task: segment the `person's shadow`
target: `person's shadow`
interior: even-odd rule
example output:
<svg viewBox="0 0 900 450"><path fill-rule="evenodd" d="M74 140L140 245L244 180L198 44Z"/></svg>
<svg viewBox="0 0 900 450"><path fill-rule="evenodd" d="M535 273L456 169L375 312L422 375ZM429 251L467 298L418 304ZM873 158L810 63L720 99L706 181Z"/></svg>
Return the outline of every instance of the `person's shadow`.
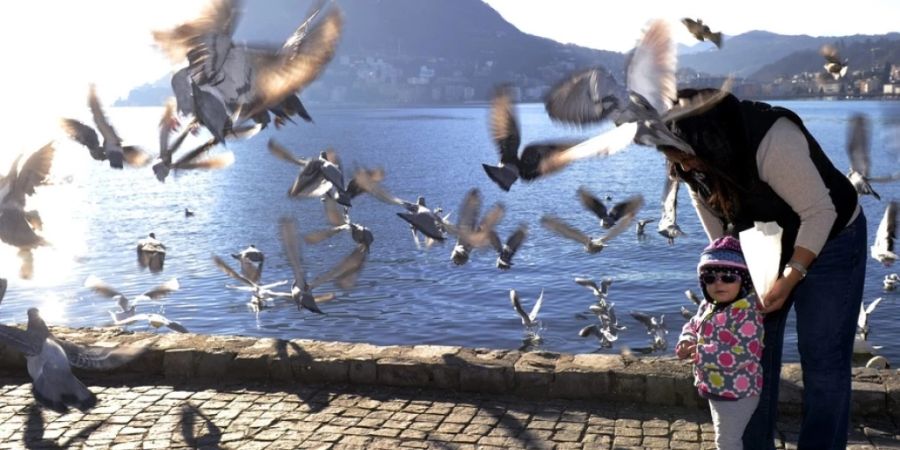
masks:
<svg viewBox="0 0 900 450"><path fill-rule="evenodd" d="M204 412L189 402L182 405L180 425L181 425L181 433L185 443L190 447L195 448L221 448L219 444L222 436L221 430L210 419ZM203 435L199 437L195 435L195 423L198 417L203 420L206 431Z"/></svg>
<svg viewBox="0 0 900 450"><path fill-rule="evenodd" d="M95 431L102 425L102 422L95 423L85 428L59 445L56 440L44 439L44 419L42 413L42 409L37 403L33 403L28 410L28 417L23 435L24 444L26 448L31 449L53 450L58 449L67 449L73 446L75 442L84 441Z"/></svg>

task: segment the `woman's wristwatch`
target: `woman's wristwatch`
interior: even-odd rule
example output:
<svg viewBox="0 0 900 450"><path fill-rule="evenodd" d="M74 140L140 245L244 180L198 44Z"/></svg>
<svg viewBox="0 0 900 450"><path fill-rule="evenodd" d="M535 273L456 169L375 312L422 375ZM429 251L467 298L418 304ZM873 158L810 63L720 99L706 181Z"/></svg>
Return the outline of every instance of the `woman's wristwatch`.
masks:
<svg viewBox="0 0 900 450"><path fill-rule="evenodd" d="M804 265L799 262L794 260L790 260L784 267L782 274L783 277L787 278L791 271L795 271L800 274L800 278L801 280L806 277L807 273L807 269Z"/></svg>

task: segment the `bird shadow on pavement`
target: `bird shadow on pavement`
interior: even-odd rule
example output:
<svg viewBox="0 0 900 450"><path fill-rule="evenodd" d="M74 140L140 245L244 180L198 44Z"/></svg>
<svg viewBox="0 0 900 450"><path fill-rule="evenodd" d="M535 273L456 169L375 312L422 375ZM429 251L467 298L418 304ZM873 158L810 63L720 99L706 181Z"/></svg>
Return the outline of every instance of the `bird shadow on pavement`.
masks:
<svg viewBox="0 0 900 450"><path fill-rule="evenodd" d="M222 432L203 411L194 405L188 402L183 404L181 410L181 417L180 421L181 433L185 443L192 448L221 448L219 444L222 437ZM198 424L198 417L202 421ZM200 425L199 430L197 425Z"/></svg>
<svg viewBox="0 0 900 450"><path fill-rule="evenodd" d="M23 433L23 439L25 448L32 449L41 449L45 450L66 449L71 447L76 442L87 440L89 436L101 426L103 422L98 422L90 425L80 431L75 435L67 439L61 443L57 440L45 439L45 421L43 415L43 408L36 403L32 403L28 408L28 416Z"/></svg>

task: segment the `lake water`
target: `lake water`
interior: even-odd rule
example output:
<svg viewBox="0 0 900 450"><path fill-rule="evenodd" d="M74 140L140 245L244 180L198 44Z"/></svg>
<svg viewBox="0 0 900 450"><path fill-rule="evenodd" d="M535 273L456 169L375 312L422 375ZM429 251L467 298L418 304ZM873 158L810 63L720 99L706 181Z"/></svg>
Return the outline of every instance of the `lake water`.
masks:
<svg viewBox="0 0 900 450"><path fill-rule="evenodd" d="M149 168L116 171L88 157L87 150L60 138L54 177L61 183L43 188L33 201L44 217L46 235L55 247L36 251L34 280L15 280L17 261L9 247L0 252L0 269L11 279L0 317L5 322L23 322L27 307L38 306L51 325L94 326L111 325L108 313L116 305L83 287L86 277L94 274L128 295L135 295L176 276L183 288L161 302L138 305L138 312L162 312L197 333L336 340L385 344L438 344L514 349L523 345L523 328L509 301L508 289L517 289L528 309L543 288L545 298L541 312L543 349L567 352L616 352L625 346L646 347L649 337L628 311L665 314L671 353L683 321L678 312L681 305L691 307L681 292L697 288L695 264L707 240L683 188L679 223L687 234L670 246L648 225L649 238L639 243L632 228L599 254L589 255L579 245L550 234L537 223L543 213L555 214L584 230L597 230L596 219L581 207L574 192L582 184L598 195L620 199L640 193L647 202L638 217L659 217L665 160L652 148L635 147L609 158L583 161L550 178L529 184L518 183L506 194L485 176L480 163L497 163L497 154L489 138L486 106L402 109L335 109L316 105L309 108L316 122L268 130L249 140L228 144L237 161L223 171L186 173L159 184ZM225 257L253 243L267 255L263 282L293 278L278 239L277 220L282 215L296 218L303 233L327 226L319 200L291 200L285 195L298 169L269 155L265 145L272 136L299 155L310 156L329 146L338 150L348 173L355 164L387 168L386 189L411 202L419 195L455 214L466 190L479 187L486 203L503 202L508 213L497 229L504 238L521 222L531 231L508 272L494 268L496 254L487 250L474 254L468 264L457 268L449 260L453 241L424 250L416 250L407 225L394 214L400 210L364 196L355 200L351 218L369 227L376 236L370 257L355 288L322 305L325 315L311 314L285 302L256 314L248 309L246 293L225 288L234 283L212 264L212 255ZM847 169L846 124L851 113L864 112L871 118L873 174L893 173L900 165L889 150L900 138L890 125L900 123L900 102L779 102L799 113L839 168ZM598 350L596 339L579 337L576 332L596 319L580 316L594 300L590 292L572 282L574 277L613 278L610 295L625 329L612 350ZM900 350L888 343L900 341L899 295L882 293L881 280L892 271L869 259L864 301L886 296L872 319L870 341L886 346L882 353L900 362ZM114 108L107 112L121 135L155 150L159 108ZM540 105L519 105L523 142L563 136L587 137L600 130L576 130L551 123ZM303 247L304 262L311 277L321 273L354 247L349 235L341 234L319 245ZM157 275L138 269L135 260L135 242L152 231L169 247L165 270ZM867 196L861 201L869 220L870 243L886 204ZM900 198L900 184L876 185L883 198ZM792 322L788 332L785 360L797 361ZM197 214L187 219L182 212L187 206Z"/></svg>

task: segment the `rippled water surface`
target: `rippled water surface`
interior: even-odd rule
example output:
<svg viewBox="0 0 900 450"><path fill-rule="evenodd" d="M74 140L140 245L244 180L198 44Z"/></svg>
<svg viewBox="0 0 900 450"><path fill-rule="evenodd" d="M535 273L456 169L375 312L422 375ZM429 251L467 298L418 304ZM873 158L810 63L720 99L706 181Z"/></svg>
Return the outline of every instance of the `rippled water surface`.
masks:
<svg viewBox="0 0 900 450"><path fill-rule="evenodd" d="M612 157L581 162L548 179L529 184L518 183L506 194L486 178L480 163L496 163L497 156L489 138L486 107L393 109L333 109L311 106L315 124L299 124L264 132L250 140L228 144L237 157L234 165L224 171L183 173L161 185L148 168L116 171L89 158L85 149L60 140L55 177L59 184L45 187L34 199L44 218L46 234L55 247L36 252L36 277L30 281L12 279L0 316L4 322L22 322L25 308L38 305L50 323L70 326L109 325L113 303L82 287L86 276L94 274L126 294L135 295L176 276L183 288L162 301L137 306L140 312L162 312L194 332L366 342L377 344L439 344L519 349L523 342L523 328L509 301L508 289L518 289L528 309L543 288L545 299L541 312L543 349L570 352L614 351L623 346L647 346L648 334L627 313L632 310L666 315L671 349L683 322L677 310L689 304L681 292L696 287L695 264L707 240L683 190L679 223L687 234L670 247L653 229L642 243L630 229L599 254L589 255L579 245L549 234L537 222L542 213L552 213L585 230L597 230L596 220L579 205L575 192L579 185L615 200L642 193L647 202L639 217L658 217L664 169L663 159L654 149L635 147ZM326 315L315 315L284 302L257 314L247 309L247 294L224 287L232 282L211 263L212 255L226 256L253 243L267 254L263 282L293 278L276 233L279 216L295 217L304 233L327 226L319 201L287 199L286 192L298 169L275 158L265 149L268 138L275 138L299 155L311 156L330 146L338 151L348 172L356 165L385 166L388 176L384 184L395 195L413 201L418 194L455 215L465 191L474 186L482 191L486 204L503 201L508 211L498 230L505 238L520 222L529 225L529 235L508 273L496 270L492 251L476 252L468 264L458 268L449 261L452 242L417 251L407 225L394 214L399 210L362 196L353 203L352 218L372 229L376 239L355 290L337 293L337 300L321 305ZM888 150L900 138L887 124L900 121L900 102L783 102L801 116L840 169L847 169L846 120L853 112L866 112L873 121L873 174L900 171L900 165ZM613 278L610 295L625 329L614 350L598 350L596 340L577 337L578 329L591 323L583 314L594 300L590 292L572 282L574 277ZM869 259L865 300L886 296L872 319L870 339L891 359L900 362L900 350L887 344L900 341L898 294L882 294L881 281L890 270ZM121 135L155 150L159 108L119 108L107 112ZM523 142L566 136L587 137L600 129L578 131L552 124L539 104L519 106ZM308 273L315 277L353 248L350 237L344 234L302 250ZM152 230L169 247L164 273L140 271L135 262L135 242ZM862 203L869 217L870 242L886 205L867 196ZM9 275L16 272L15 253L5 248L0 269ZM900 184L876 186L884 198L900 198ZM789 329L784 359L797 361L794 333ZM187 219L182 212L187 206L197 214Z"/></svg>

